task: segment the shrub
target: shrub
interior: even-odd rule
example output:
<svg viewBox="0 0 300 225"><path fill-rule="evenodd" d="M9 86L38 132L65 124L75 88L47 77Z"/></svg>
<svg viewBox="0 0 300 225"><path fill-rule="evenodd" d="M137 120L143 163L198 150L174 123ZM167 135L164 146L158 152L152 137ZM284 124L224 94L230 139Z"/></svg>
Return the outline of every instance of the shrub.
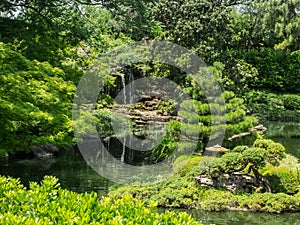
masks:
<svg viewBox="0 0 300 225"><path fill-rule="evenodd" d="M291 110L300 110L300 97L297 95L283 95L283 104L286 109Z"/></svg>
<svg viewBox="0 0 300 225"><path fill-rule="evenodd" d="M263 168L261 172L270 181L271 189L272 187L272 192L283 192L289 194L293 194L297 192L298 192L300 185L300 174L299 176L300 165L297 158L291 155L287 154L285 158L280 161L278 167L274 167L273 165L269 164L264 168Z"/></svg>
<svg viewBox="0 0 300 225"><path fill-rule="evenodd" d="M200 170L200 164L202 160L203 157L197 156L190 156L184 155L177 158L174 163L174 172L180 175L180 176L184 176L188 175L193 176L191 175L196 175L197 171L199 174Z"/></svg>
<svg viewBox="0 0 300 225"><path fill-rule="evenodd" d="M290 196L286 194L282 193L273 194L271 193L254 193L256 194L240 196L239 201L239 203L240 207L244 207L249 209L252 211L259 211L263 212L280 213L286 211L288 211L299 210L300 204L300 198L298 197Z"/></svg>
<svg viewBox="0 0 300 225"><path fill-rule="evenodd" d="M121 198L125 194L131 194L136 198L147 202L148 203L152 201L157 202L158 206L166 207L183 208L193 208L197 207L202 197L202 191L204 190L198 188L195 181L190 180L186 177L182 177L177 174L159 183L154 184L147 186L127 186L116 189L109 192L109 196L113 198Z"/></svg>
<svg viewBox="0 0 300 225"><path fill-rule="evenodd" d="M267 161L273 165L274 165L278 166L281 159L282 159L286 156L285 153L285 148L282 144L278 143L276 143L273 141L269 139L259 139L254 142L254 146L259 148L263 148L267 150L267 155L268 159Z"/></svg>
<svg viewBox="0 0 300 225"><path fill-rule="evenodd" d="M297 172L293 171L290 169L282 167L274 167L270 170L268 171L263 175L269 180L272 190L272 192L276 193L281 192L289 194L293 194L297 192L299 189L300 184L299 175Z"/></svg>
<svg viewBox="0 0 300 225"><path fill-rule="evenodd" d="M142 201L134 199L131 195L124 195L119 199L103 198L99 201L96 193L88 193L80 194L65 190L60 188L56 178L52 177L45 177L41 184L33 183L30 184L30 189L28 190L21 185L18 180L4 177L0 177L0 197L1 201L0 210L0 224L100 224L112 224L116 225L127 224L131 225L140 224L184 224L188 225L193 224L201 224L190 217L187 213L182 213L166 212L160 214L156 212L155 203L151 202L147 208Z"/></svg>
<svg viewBox="0 0 300 225"><path fill-rule="evenodd" d="M269 120L292 121L299 121L300 109L300 97L296 94L281 94L273 93L268 91L254 90L245 93L246 104L250 111L254 113L258 116L265 119Z"/></svg>

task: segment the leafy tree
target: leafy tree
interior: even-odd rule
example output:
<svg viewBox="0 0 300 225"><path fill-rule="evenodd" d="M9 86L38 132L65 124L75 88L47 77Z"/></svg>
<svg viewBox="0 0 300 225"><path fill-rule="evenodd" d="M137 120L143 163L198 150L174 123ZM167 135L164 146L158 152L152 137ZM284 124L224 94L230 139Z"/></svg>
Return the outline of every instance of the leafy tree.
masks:
<svg viewBox="0 0 300 225"><path fill-rule="evenodd" d="M0 102L1 100L0 109L0 124L1 128L0 135L0 145L1 151L23 151L27 149L32 145L45 144L52 143L59 146L67 145L72 143L72 138L69 136L72 130L70 116L71 104L75 87L72 82L63 81L64 73L61 69L53 67L47 63L43 63L36 61L30 61L7 45L0 43Z"/></svg>
<svg viewBox="0 0 300 225"><path fill-rule="evenodd" d="M239 1L220 1L216 0L210 1L196 0L198 1L186 0L171 1L163 0L149 4L150 10L150 16L161 23L164 30L165 38L188 48L196 50L198 54L210 63L213 63L217 56L223 51L227 49L229 44L232 40L231 12L234 6L240 3Z"/></svg>
<svg viewBox="0 0 300 225"><path fill-rule="evenodd" d="M233 14L234 43L233 48L250 50L251 48L260 49L264 47L269 48L284 49L288 49L292 51L298 50L299 46L299 23L300 19L296 12L300 6L298 1L294 0L283 1L279 0L267 1L269 0L256 0L246 3L242 3Z"/></svg>

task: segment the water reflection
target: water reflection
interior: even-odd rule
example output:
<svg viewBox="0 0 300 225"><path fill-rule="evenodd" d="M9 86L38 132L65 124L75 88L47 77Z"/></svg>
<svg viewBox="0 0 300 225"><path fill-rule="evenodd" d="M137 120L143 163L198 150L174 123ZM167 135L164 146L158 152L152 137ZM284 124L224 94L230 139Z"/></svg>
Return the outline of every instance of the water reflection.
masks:
<svg viewBox="0 0 300 225"><path fill-rule="evenodd" d="M61 152L56 158L44 160L36 159L10 159L6 160L2 159L0 163L0 174L10 176L21 179L19 180L27 187L30 181L40 182L45 175L52 175L57 177L62 187L67 189L81 193L82 192L89 192L93 191L97 192L100 196L106 195L109 187L112 183L108 180L102 177L87 165L87 164L82 157L79 151L75 149L70 149Z"/></svg>
<svg viewBox="0 0 300 225"><path fill-rule="evenodd" d="M77 192L88 192L95 191L101 196L105 195L112 184L112 182L101 176L88 166L78 150L71 149L66 151L62 151L58 157L48 160L30 159L16 160L18 159L0 160L0 175L8 175L16 178L20 178L21 182L27 186L29 181L35 181L40 182L45 175L53 175L59 178L62 187ZM284 214L276 215L278 214L253 213L247 212L206 212L198 210L187 210L191 214L205 225L213 224L220 225L300 225L300 213ZM287 149L291 153L300 159L300 123L265 122L264 124L268 129L265 136L281 142ZM115 149L112 153L113 156L120 159L123 152L123 147L117 142L112 142L108 144L109 149ZM134 158L127 148L123 159L128 162L133 162L140 159Z"/></svg>
<svg viewBox="0 0 300 225"><path fill-rule="evenodd" d="M268 129L266 133L265 132L265 137L270 138L283 144L289 153L295 156L299 159L300 159L300 123L298 122L282 122L272 121L268 121L263 123L267 128Z"/></svg>
<svg viewBox="0 0 300 225"><path fill-rule="evenodd" d="M205 225L213 224L218 225L300 225L300 214L298 213L271 214L263 213L239 212L205 212L197 210L189 210L188 213L191 214Z"/></svg>

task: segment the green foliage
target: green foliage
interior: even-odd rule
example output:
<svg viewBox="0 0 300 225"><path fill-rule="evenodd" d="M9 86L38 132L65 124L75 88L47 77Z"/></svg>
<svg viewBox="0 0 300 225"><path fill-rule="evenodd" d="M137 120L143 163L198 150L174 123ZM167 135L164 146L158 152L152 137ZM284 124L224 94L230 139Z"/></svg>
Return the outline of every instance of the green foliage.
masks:
<svg viewBox="0 0 300 225"><path fill-rule="evenodd" d="M280 160L279 168L263 161L267 158L267 153L274 144L273 140L257 140L255 146L260 146L251 148L243 146L238 147L231 153L225 154L222 158L204 157L183 155L176 159L174 166L175 175L159 183L145 186L124 186L110 191L109 194L112 198L120 198L125 194L133 195L137 199L142 200L148 203L155 200L159 206L167 207L193 208L213 211L236 210L247 210L259 212L268 212L272 213L291 212L296 211L300 209L300 196L298 192L299 188L299 175L298 171L300 167L297 159L289 155ZM199 186L194 180L195 175L210 165L218 165L218 171L227 169L227 172L233 172L234 168L241 167L245 160L261 166L266 165L260 169L266 177L270 178L270 183L274 193L254 193L250 194L240 193L233 193L223 190L218 190L213 188L207 189ZM228 170L233 167L232 171Z"/></svg>
<svg viewBox="0 0 300 225"><path fill-rule="evenodd" d="M193 181L188 181L183 177L176 175L167 180L157 184L146 186L123 187L110 191L109 195L113 198L121 198L125 194L133 195L137 199L143 200L148 203L154 200L159 206L168 207L176 207L201 209L211 211L238 210L247 210L259 212L281 213L282 212L291 212L299 210L300 206L300 194L289 195L284 193L271 193L235 194L224 190L208 189L204 189L200 187Z"/></svg>
<svg viewBox="0 0 300 225"><path fill-rule="evenodd" d="M167 134L158 146L152 150L152 153L155 158L154 162L155 161L159 161L164 159L171 155L178 146L177 147L178 138L180 135L180 131L181 133L182 126L181 122L175 120L171 120L167 123L166 128L167 126ZM174 158L173 158L174 160L176 159Z"/></svg>
<svg viewBox="0 0 300 225"><path fill-rule="evenodd" d="M227 91L228 90L229 90L233 91L238 94L244 93L246 92L257 83L259 73L258 72L257 68L256 68L242 59L237 59L233 64L233 65L224 75L222 82Z"/></svg>
<svg viewBox="0 0 300 225"><path fill-rule="evenodd" d="M200 164L202 161L202 157L200 156L192 156L182 155L175 160L173 167L174 167L173 169L176 174L178 174L183 177L185 176L192 177L193 175L197 175L200 171Z"/></svg>
<svg viewBox="0 0 300 225"><path fill-rule="evenodd" d="M182 102L178 116L182 117L182 121L169 121L167 124L167 135L161 145L152 152L161 159L169 156L177 147L179 152L187 152L187 150L199 152L203 152L210 137L212 140L217 139L223 134L219 131L226 128L223 145L231 147L231 146L239 144L240 140L237 142L228 141L227 139L232 136L244 132L248 132L250 128L254 126L257 122L257 121L254 117L246 115L246 108L243 104L243 100L240 98L236 98L233 92L224 91L223 94L225 100L225 104L219 103L217 98L215 102L208 104L204 98L202 100L203 92L198 85L193 84L194 88L186 88L186 91L191 93L195 99L187 100ZM256 137L254 133L250 138L241 140L246 142L241 144L252 144ZM212 118L211 111L217 112L220 114ZM216 124L212 124L213 118ZM215 121L220 121L219 123Z"/></svg>
<svg viewBox="0 0 300 225"><path fill-rule="evenodd" d="M231 173L241 171L245 169L249 164L254 165L256 166L254 167L263 167L265 164L266 157L266 153L265 149L261 148L248 148L241 152L242 153L236 152L229 152L225 154L220 158L216 158L212 160L210 160L207 164L207 169L201 172L207 174L211 177L213 178L217 178L221 176L221 174L227 173Z"/></svg>
<svg viewBox="0 0 300 225"><path fill-rule="evenodd" d="M234 41L235 47L239 47L249 49L250 45L254 49L258 49L263 47L281 49L290 49L293 51L298 50L299 44L298 42L299 38L299 18L295 11L295 8L299 8L299 2L296 0L289 0L285 1L276 0L272 1L254 1L244 2L239 8L238 12L234 13L233 17Z"/></svg>
<svg viewBox="0 0 300 225"><path fill-rule="evenodd" d="M203 200L201 203L201 208L208 211L220 211L229 210L232 208L237 208L239 207L238 202L238 196L233 195L232 193L219 190L217 190L209 189L205 191Z"/></svg>
<svg viewBox="0 0 300 225"><path fill-rule="evenodd" d="M298 107L300 97L296 94L276 94L271 92L263 91L257 91L253 90L248 92L245 97L247 98L246 105L253 113L262 118L270 120L293 121L299 121L300 112L299 105Z"/></svg>
<svg viewBox="0 0 300 225"><path fill-rule="evenodd" d="M222 50L226 48L230 38L231 38L230 21L231 16L229 13L231 10L230 3L218 1L199 0L195 1L187 0L175 1L171 2L164 0L149 4L150 17L157 21L161 22L164 29L164 34L165 38L183 46L194 49L198 52L200 56L211 62Z"/></svg>
<svg viewBox="0 0 300 225"><path fill-rule="evenodd" d="M259 139L255 141L253 145L254 147L263 148L266 150L267 157L267 161L273 165L277 166L279 165L279 161L285 157L286 156L285 152L286 152L285 148L282 144L278 143L276 143L273 141L269 139Z"/></svg>
<svg viewBox="0 0 300 225"><path fill-rule="evenodd" d="M206 196L207 196L203 202L202 205L205 210L216 211L229 210L233 209L244 210L248 210L258 212L262 212L277 213L294 211L298 210L300 205L300 200L298 195L292 196L282 193L273 194L271 193L256 193L248 195L235 195L229 192L222 191L218 190L208 190Z"/></svg>
<svg viewBox="0 0 300 225"><path fill-rule="evenodd" d="M83 136L95 135L99 135L104 138L109 137L123 137L127 136L129 131L130 131L133 124L128 118L121 113L113 112L109 110L103 109L99 109L92 112L85 110L81 110L79 118L73 121L73 126L77 133L78 137Z"/></svg>
<svg viewBox="0 0 300 225"><path fill-rule="evenodd" d="M100 224L150 224L184 224L188 225L195 224L201 224L193 219L187 213L177 213L171 212L157 213L154 202L150 202L147 208L143 202L135 199L129 195L124 195L119 199L103 198L99 200L96 193L86 193L80 194L65 190L60 188L57 179L53 177L46 176L43 181L39 184L32 182L29 189L24 188L17 179L0 177L0 197L1 201L0 210L1 213L0 218L0 224Z"/></svg>
<svg viewBox="0 0 300 225"><path fill-rule="evenodd" d="M2 128L0 132L0 148L10 151L26 150L31 145L51 143L60 146L73 143L70 136L71 130L71 121L70 117L71 109L71 103L75 87L72 83L62 79L64 72L57 68L53 67L47 63L41 63L37 61L30 61L20 54L14 51L7 45L0 43L0 103L0 112L0 125Z"/></svg>
<svg viewBox="0 0 300 225"><path fill-rule="evenodd" d="M272 192L277 193L281 192L289 194L294 194L298 192L299 191L300 183L299 171L292 171L291 169L282 167L274 167L264 173L264 176L269 180L272 190Z"/></svg>
<svg viewBox="0 0 300 225"><path fill-rule="evenodd" d="M248 146L236 146L232 151L232 152L236 152L241 153L245 150L249 148Z"/></svg>
<svg viewBox="0 0 300 225"><path fill-rule="evenodd" d="M284 95L282 96L283 104L284 108L288 110L300 110L300 96L296 95Z"/></svg>
<svg viewBox="0 0 300 225"><path fill-rule="evenodd" d="M242 51L237 53L232 57L238 58L242 58L249 64L256 68L258 72L256 80L249 80L248 85L258 88L266 88L271 89L275 91L284 91L292 93L298 93L300 89L299 88L299 82L297 78L299 73L299 64L300 56L299 52L295 52L285 51L276 50L269 48L265 48L267 49L257 50L253 49L249 51Z"/></svg>
<svg viewBox="0 0 300 225"><path fill-rule="evenodd" d="M158 206L179 208L193 208L197 207L201 199L201 195L202 191L196 186L195 181L186 179L178 175L174 175L166 180L159 183L147 186L141 187L143 186L123 187L109 192L109 196L113 198L119 198L123 196L121 195L128 194L133 195L136 199L140 199L147 202L153 201L157 202Z"/></svg>
<svg viewBox="0 0 300 225"><path fill-rule="evenodd" d="M239 203L241 207L245 207L250 209L252 211L261 211L273 213L280 213L285 211L289 212L290 211L294 211L298 209L300 205L299 196L295 195L296 196L292 196L282 193L273 194L271 193L267 193L257 194L257 193L240 199Z"/></svg>
<svg viewBox="0 0 300 225"><path fill-rule="evenodd" d="M278 166L280 162L285 156L285 149L282 145L271 140L258 139L254 142L253 147L247 147L243 146L237 147L232 151L225 153L221 158L215 158L211 160L207 161L206 166L201 172L201 174L205 174L213 179L219 180L224 174L231 174L235 172L239 172L244 171L244 173L251 173L252 171L255 176L256 183L261 185L267 191L272 191L271 187L268 180L263 177L259 170L264 167L269 163L274 166ZM244 169L248 168L247 172Z"/></svg>
<svg viewBox="0 0 300 225"><path fill-rule="evenodd" d="M265 166L265 162L267 155L266 150L262 148L249 148L242 152L242 154L245 162L247 162L256 165L257 167L261 167Z"/></svg>
<svg viewBox="0 0 300 225"><path fill-rule="evenodd" d="M300 176L299 174L300 166L299 162L297 158L291 155L287 154L286 158L283 158L283 159L279 161L279 165L277 166L272 165L268 163L265 167L261 169L262 174L270 181L271 189L272 187L272 192L276 193L281 192L289 194L294 194L298 192L299 191L300 183Z"/></svg>
<svg viewBox="0 0 300 225"><path fill-rule="evenodd" d="M97 119L96 125L99 136L100 135L104 137L111 136L123 137L126 136L131 129L132 125L132 122L127 117L120 113L103 110L96 110L95 113L96 121Z"/></svg>

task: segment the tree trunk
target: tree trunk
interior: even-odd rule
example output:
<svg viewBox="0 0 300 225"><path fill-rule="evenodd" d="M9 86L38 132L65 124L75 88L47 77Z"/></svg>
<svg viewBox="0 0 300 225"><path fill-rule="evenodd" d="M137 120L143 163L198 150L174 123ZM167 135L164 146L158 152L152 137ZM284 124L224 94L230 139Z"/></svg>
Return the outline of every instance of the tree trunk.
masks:
<svg viewBox="0 0 300 225"><path fill-rule="evenodd" d="M254 174L257 181L262 184L264 189L268 192L271 192L271 187L269 182L268 179L263 176L259 173L257 168L253 165L252 165L248 168L253 171Z"/></svg>

